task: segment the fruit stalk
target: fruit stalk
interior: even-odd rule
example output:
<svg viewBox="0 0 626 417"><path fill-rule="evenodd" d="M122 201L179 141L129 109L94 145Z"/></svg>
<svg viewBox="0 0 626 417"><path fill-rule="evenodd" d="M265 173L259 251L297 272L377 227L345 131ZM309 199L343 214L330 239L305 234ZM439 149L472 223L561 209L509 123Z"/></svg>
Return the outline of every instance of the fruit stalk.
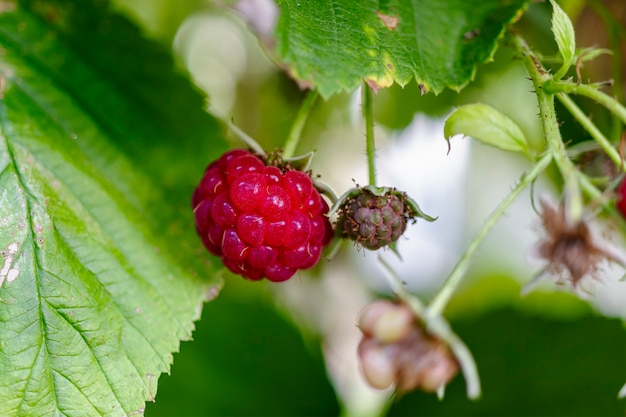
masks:
<svg viewBox="0 0 626 417"><path fill-rule="evenodd" d="M440 315L458 286L467 270L474 255L480 245L491 229L518 195L527 187L545 170L552 160L552 153L546 153L533 167L531 171L522 176L518 184L491 214L487 219L451 272L448 276L442 287L435 296L427 308L427 316L432 317Z"/></svg>
<svg viewBox="0 0 626 417"><path fill-rule="evenodd" d="M578 177L578 170L568 156L561 135L555 108L555 93L549 87L554 83L552 75L542 65L539 60L523 39L519 36L512 36L512 42L522 59L523 64L529 75L534 87L539 107L539 115L542 122L548 152L552 155L555 163L564 181L564 195L567 200L568 218L574 222L582 216L583 204Z"/></svg>
<svg viewBox="0 0 626 417"><path fill-rule="evenodd" d="M614 98L599 90L597 86L598 85L578 84L568 81L559 81L546 85L546 91L552 93L556 93L560 92L580 95L591 99L603 106L617 117L618 117L621 122L626 124L626 108L622 105Z"/></svg>
<svg viewBox="0 0 626 417"><path fill-rule="evenodd" d="M368 165L369 185L376 186L375 150L374 126L373 113L372 92L370 87L364 82L361 88L362 92L362 113L365 121L366 135L366 149Z"/></svg>
<svg viewBox="0 0 626 417"><path fill-rule="evenodd" d="M288 136L285 142L282 156L284 159L288 159L294 156L295 151L300 140L302 131L305 124L317 99L318 95L317 90L310 90L306 96L293 123Z"/></svg>
<svg viewBox="0 0 626 417"><path fill-rule="evenodd" d="M615 164L620 169L624 170L624 162L618 152L604 135L597 127L583 112L574 102L570 97L563 93L558 93L557 97L564 106L574 117L600 146L607 155Z"/></svg>

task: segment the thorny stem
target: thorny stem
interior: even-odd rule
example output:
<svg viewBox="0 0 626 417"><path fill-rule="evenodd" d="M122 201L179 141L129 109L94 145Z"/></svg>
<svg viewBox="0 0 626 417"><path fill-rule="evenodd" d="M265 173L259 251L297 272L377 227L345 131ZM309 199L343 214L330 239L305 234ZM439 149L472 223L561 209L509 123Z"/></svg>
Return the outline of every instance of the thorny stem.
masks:
<svg viewBox="0 0 626 417"><path fill-rule="evenodd" d="M598 86L594 85L582 84L579 85L575 83L567 81L561 81L559 82L551 83L545 86L547 92L553 93L557 93L561 92L566 93L570 93L584 96L589 98L604 106L617 117L622 123L626 124L626 108L622 105L614 98L598 89Z"/></svg>
<svg viewBox="0 0 626 417"><path fill-rule="evenodd" d="M515 35L510 38L517 51L521 55L523 64L528 72L533 83L539 107L539 112L547 144L548 151L552 156L564 180L565 188L565 195L568 199L568 215L570 219L576 219L582 217L583 206L576 168L568 156L560 132L554 102L554 92L543 87L552 85L551 76L543 67L532 51L521 37Z"/></svg>
<svg viewBox="0 0 626 417"><path fill-rule="evenodd" d="M524 189L533 183L553 160L564 177L568 197L572 199L569 204L574 210L572 215L582 215L582 204L579 186L579 180L576 169L566 152L560 133L554 105L554 92L549 92L544 89L545 85L550 82L551 76L542 66L525 42L518 36L514 35L510 37L511 42L519 53L533 83L537 97L541 119L547 144L547 151L528 173L522 177L517 185L492 213L485 222L449 275L441 288L428 307L428 314L435 316L441 314L469 267L470 262L474 254L488 233L509 206Z"/></svg>
<svg viewBox="0 0 626 417"><path fill-rule="evenodd" d="M306 96L297 114L285 143L283 153L283 158L287 159L293 157L294 154L301 137L302 130L309 116L318 96L317 90L310 90Z"/></svg>
<svg viewBox="0 0 626 417"><path fill-rule="evenodd" d="M492 228L519 194L526 188L532 184L537 178L549 165L553 158L552 154L548 152L533 166L532 170L522 176L517 185L491 214L487 219L451 272L448 276L442 287L432 300L427 309L427 315L430 317L440 315L458 286L466 272L475 253L484 239Z"/></svg>
<svg viewBox="0 0 626 417"><path fill-rule="evenodd" d="M567 183L569 177L573 177L576 170L571 161L568 157L561 137L557 118L554 105L554 92L545 90L544 87L551 79L550 75L541 65L538 59L530 49L523 39L518 36L512 36L511 38L516 49L522 56L522 61L532 80L538 102L540 115L549 152L553 155L557 166L564 176Z"/></svg>
<svg viewBox="0 0 626 417"><path fill-rule="evenodd" d="M559 100L564 106L578 121L600 146L618 168L623 169L624 167L624 163L619 153L604 135L597 127L583 112L575 103L571 98L563 93L560 93L556 95Z"/></svg>
<svg viewBox="0 0 626 417"><path fill-rule="evenodd" d="M376 186L375 151L374 126L373 113L372 92L370 87L364 82L361 88L362 92L362 113L365 121L366 133L366 149L368 165L369 185Z"/></svg>

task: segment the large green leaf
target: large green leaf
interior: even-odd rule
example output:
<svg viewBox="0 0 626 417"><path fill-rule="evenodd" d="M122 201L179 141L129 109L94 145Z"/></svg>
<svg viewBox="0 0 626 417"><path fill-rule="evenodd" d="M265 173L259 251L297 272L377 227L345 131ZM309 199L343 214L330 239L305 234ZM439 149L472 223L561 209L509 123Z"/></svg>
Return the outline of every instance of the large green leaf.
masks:
<svg viewBox="0 0 626 417"><path fill-rule="evenodd" d="M405 85L414 78L424 91L440 92L446 87L459 90L473 77L476 65L491 58L505 26L517 17L526 4L527 0L487 0L483 1L443 0L279 0L280 14L277 30L277 54L298 81L317 87L322 96L326 97L343 90L352 91L364 80L376 88L390 86L394 82Z"/></svg>
<svg viewBox="0 0 626 417"><path fill-rule="evenodd" d="M241 289L249 284L238 278L226 286L218 299L207 305L194 336L194 343L184 343L176 359L172 375L164 377L159 387L159 395L156 402L148 405L146 415L152 417L191 416L335 416L339 414L337 399L325 372L319 340L306 339L282 316L277 312L273 303L257 295L262 293L255 290L254 296L244 294Z"/></svg>
<svg viewBox="0 0 626 417"><path fill-rule="evenodd" d="M128 21L109 12L105 2L25 1L14 7L5 2L0 18L0 68L2 92L0 108L0 416L87 415L142 415L145 401L155 398L158 376L168 370L181 339L188 339L205 299L216 292L220 282L211 266L201 261L189 206L189 195L205 164L225 147L217 123L202 110L203 100L175 70L171 58L157 45L145 41Z"/></svg>

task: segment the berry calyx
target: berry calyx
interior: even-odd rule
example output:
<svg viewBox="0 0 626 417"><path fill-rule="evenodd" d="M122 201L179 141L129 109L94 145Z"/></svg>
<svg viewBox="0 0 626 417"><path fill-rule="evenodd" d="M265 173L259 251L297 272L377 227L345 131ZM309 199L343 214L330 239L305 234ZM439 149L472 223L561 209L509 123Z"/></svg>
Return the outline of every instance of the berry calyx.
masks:
<svg viewBox="0 0 626 417"><path fill-rule="evenodd" d="M435 219L423 213L417 204L405 194L389 187L380 187L369 186L365 187L358 187L347 192L340 200L336 225L337 233L342 237L347 238L368 249L375 250L396 242L405 231L408 221L415 221L418 216L432 222Z"/></svg>
<svg viewBox="0 0 626 417"><path fill-rule="evenodd" d="M319 261L323 248L332 240L333 232L327 215L329 208L308 174L283 163L276 154L264 158L242 149L228 151L208 166L192 198L196 229L206 248L214 255L221 257L223 264L232 272L250 280L268 279L277 282L288 280L299 270L311 268Z"/></svg>

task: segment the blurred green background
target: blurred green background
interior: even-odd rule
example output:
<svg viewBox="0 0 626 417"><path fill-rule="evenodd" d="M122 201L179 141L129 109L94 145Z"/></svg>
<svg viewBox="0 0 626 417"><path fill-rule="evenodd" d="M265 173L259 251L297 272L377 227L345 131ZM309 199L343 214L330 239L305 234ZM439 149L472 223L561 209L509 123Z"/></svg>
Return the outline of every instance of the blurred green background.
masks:
<svg viewBox="0 0 626 417"><path fill-rule="evenodd" d="M623 326L623 297L614 297L617 287L598 282L579 298L548 283L526 297L520 297L520 287L540 269L527 259L537 235L538 222L526 196L485 244L465 284L446 312L448 319L475 356L483 386L483 397L477 401L466 400L464 379L459 375L450 385L443 400L417 391L385 402L388 394L368 389L359 378L354 360L359 334L355 326L357 311L377 293L389 294L381 271L371 267L375 259L346 244L335 259L283 286L247 282L227 274L221 296L206 305L191 342L185 342L175 358L171 376L162 376L155 404L148 404L146 416L240 416L425 415L602 416L625 415L624 402L616 397L626 378L626 337ZM269 150L282 145L304 93L270 61L244 21L227 8L199 0L118 0L115 7L135 21L149 37L171 49L180 67L210 96L206 108L220 118L231 120ZM382 90L374 99L382 170L397 163L401 169L411 169L411 162L393 160L395 146L411 146L410 126L427 124L441 156L447 151L437 127L454 106L477 101L492 104L516 120L536 146L541 147L541 131L529 82L507 48L501 48L493 61L480 67L476 79L460 94L448 91L436 96L420 96L416 85ZM453 224L442 238L445 256L431 267L408 263L399 270L412 289L428 299L478 226L526 167L522 162L464 140L451 143L453 151L462 163L447 185L437 185L435 178L443 180L450 168L443 166L427 180L434 185L414 196L427 212L439 216L443 226ZM306 126L300 150L318 149L313 169L340 194L356 182L366 183L363 137L356 97L346 94L319 102ZM547 55L556 51L549 30L549 6L533 3L519 27ZM580 43L599 44L597 15L581 1L563 2L564 8L575 18ZM583 103L603 130L614 131L611 118ZM578 126L563 116L565 139L581 140ZM272 22L264 1L251 2L261 22ZM610 62L593 69L598 77L610 77ZM539 188L549 193L553 186L548 178ZM419 223L414 229L427 234L430 226ZM428 255L416 256L419 262L428 262ZM395 173L390 169L386 178L393 182ZM422 246L438 246L425 239ZM442 200L452 207L440 207ZM333 141L343 139L340 147Z"/></svg>

